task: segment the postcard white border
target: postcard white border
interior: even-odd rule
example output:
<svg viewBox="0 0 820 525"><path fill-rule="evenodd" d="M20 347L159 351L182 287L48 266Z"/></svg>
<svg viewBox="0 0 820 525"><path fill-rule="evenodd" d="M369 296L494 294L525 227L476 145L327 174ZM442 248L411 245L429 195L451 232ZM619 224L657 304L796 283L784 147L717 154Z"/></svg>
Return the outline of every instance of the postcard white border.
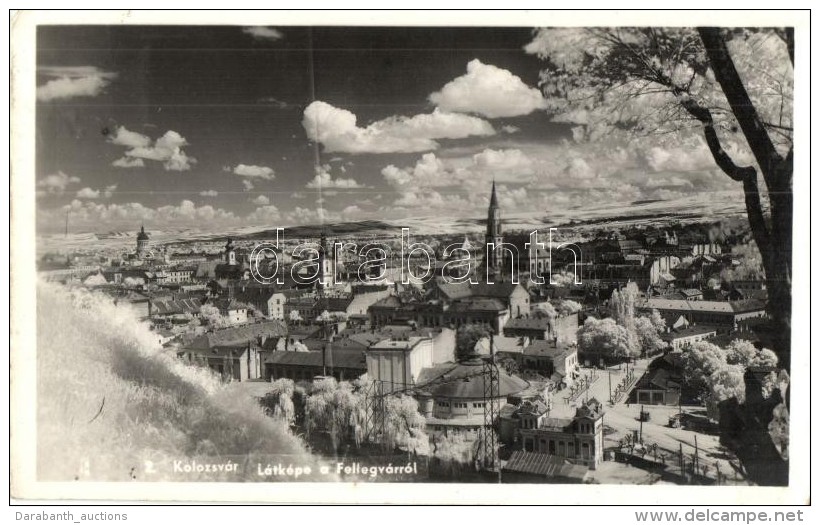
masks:
<svg viewBox="0 0 820 525"><path fill-rule="evenodd" d="M305 502L408 503L464 503L657 504L802 504L809 501L809 465L807 459L809 451L809 288L801 283L809 282L809 224L801 218L809 216L809 192L809 28L808 13L791 11L708 11L597 11L593 12L507 11L319 11L203 11L112 11L26 12L11 14L12 95L11 100L11 271L10 275L11 445L12 496L32 500L74 500L66 503L97 501ZM678 26L687 25L768 26L795 26L795 203L793 295L793 336L791 450L790 486L786 488L746 487L700 487L678 486L431 484L276 483L48 483L35 480L36 392L35 384L36 310L34 289L35 215L34 183L35 29L37 24L311 25L498 26L583 26L637 25Z"/></svg>

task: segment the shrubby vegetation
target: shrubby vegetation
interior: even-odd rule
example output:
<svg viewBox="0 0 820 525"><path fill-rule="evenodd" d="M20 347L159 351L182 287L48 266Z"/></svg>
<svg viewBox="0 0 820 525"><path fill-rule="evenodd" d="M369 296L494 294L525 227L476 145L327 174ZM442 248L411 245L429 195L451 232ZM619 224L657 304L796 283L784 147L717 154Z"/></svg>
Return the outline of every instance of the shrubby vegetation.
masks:
<svg viewBox="0 0 820 525"><path fill-rule="evenodd" d="M777 357L771 350L765 349L759 350L747 340L732 340L726 350L706 341L694 343L683 352L685 379L689 386L700 392L711 418L717 419L717 404L734 397L740 404L745 401L744 373L748 367L772 368L763 386L763 397L769 397L776 386L777 377L773 371L777 364Z"/></svg>
<svg viewBox="0 0 820 525"><path fill-rule="evenodd" d="M153 332L125 305L116 306L110 298L82 289L69 290L58 285L39 282L37 292L37 435L38 479L45 481L93 480L98 481L128 481L145 478L145 462L150 460L156 469L149 479L159 481L180 481L170 465L175 460L187 461L202 458L247 457L249 462L265 461L269 454L291 454L295 461L311 466L314 460L300 440L284 430L276 420L265 416L263 408L236 385L224 384L207 369L188 365L159 345ZM185 479L236 481L236 473L187 473ZM280 412L287 417L288 407L283 405Z"/></svg>
<svg viewBox="0 0 820 525"><path fill-rule="evenodd" d="M663 319L655 309L650 316L638 316L635 312L635 306L639 297L637 285L630 283L621 290L613 292L609 302L610 317L603 319L588 318L578 332L579 349L584 353L595 354L609 360L628 359L653 354L663 349L665 345L659 336L665 331L666 325Z"/></svg>

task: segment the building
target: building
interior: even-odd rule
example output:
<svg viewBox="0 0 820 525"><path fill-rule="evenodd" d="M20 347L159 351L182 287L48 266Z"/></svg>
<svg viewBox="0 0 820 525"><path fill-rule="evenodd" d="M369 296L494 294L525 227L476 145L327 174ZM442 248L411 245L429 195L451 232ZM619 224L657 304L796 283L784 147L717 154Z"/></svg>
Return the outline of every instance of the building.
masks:
<svg viewBox="0 0 820 525"><path fill-rule="evenodd" d="M603 460L603 408L600 402L593 398L576 409L575 415L570 418L552 418L547 416L546 406L541 403L526 400L517 407L505 407L501 414L501 440L510 446L524 451L545 454L568 460L576 464L586 466L594 471Z"/></svg>
<svg viewBox="0 0 820 525"><path fill-rule="evenodd" d="M158 285L171 285L191 282L193 280L196 270L195 268L183 267L178 267L176 268L166 268L159 271L155 272L155 280Z"/></svg>
<svg viewBox="0 0 820 525"><path fill-rule="evenodd" d="M635 394L634 401L639 404L654 405L678 405L680 401L682 379L674 375L668 370L664 368L648 369L635 386L634 390Z"/></svg>
<svg viewBox="0 0 820 525"><path fill-rule="evenodd" d="M149 252L149 237L146 232L145 232L144 225L142 225L140 231L137 236L136 241L136 251L135 253L138 258L144 258Z"/></svg>
<svg viewBox="0 0 820 525"><path fill-rule="evenodd" d="M234 297L237 301L251 306L265 317L269 319L285 320L285 304L287 299L285 294L275 288L266 286L260 286L240 285L234 289Z"/></svg>
<svg viewBox="0 0 820 525"><path fill-rule="evenodd" d="M524 348L520 358L519 367L523 370L531 370L553 380L554 384L561 388L571 387L580 374L577 351L577 347L560 344L553 341L542 341L534 341L530 346Z"/></svg>
<svg viewBox="0 0 820 525"><path fill-rule="evenodd" d="M765 303L756 300L736 301L691 301L683 299L673 299L651 298L636 308L643 313L650 313L654 308L666 318L680 316L684 316L690 324L700 323L714 325L730 330L735 329L740 321L767 317Z"/></svg>
<svg viewBox="0 0 820 525"><path fill-rule="evenodd" d="M694 343L708 339L717 335L717 330L714 326L704 325L698 325L694 326L689 326L671 330L661 335L661 339L667 343L668 348L674 351L679 351L690 346Z"/></svg>
<svg viewBox="0 0 820 525"><path fill-rule="evenodd" d="M480 358L476 357L461 362L436 365L424 369L419 377L415 395L419 403L419 410L426 417L428 433L437 433L460 432L474 433L484 426L484 416L485 402L492 402L496 411L500 411L509 396L517 394L529 388L529 382L499 370L499 391L497 396L488 399L485 392L484 363Z"/></svg>
<svg viewBox="0 0 820 525"><path fill-rule="evenodd" d="M263 360L267 352L264 348L269 339L285 337L288 328L280 321L270 321L245 326L228 328L206 333L197 337L180 349L177 354L182 359L188 362L209 368L215 372L225 381L243 381L262 378L264 373Z"/></svg>
<svg viewBox="0 0 820 525"><path fill-rule="evenodd" d="M539 316L526 316L512 319L505 324L503 332L506 337L527 337L533 341L540 340L556 341L569 344L576 341L579 325L578 312L557 317Z"/></svg>
<svg viewBox="0 0 820 525"><path fill-rule="evenodd" d="M502 468L503 475L505 482L522 483L544 483L577 484L584 483L587 478L589 469L584 466L574 464L570 461L560 457L552 455L519 450L513 452Z"/></svg>
<svg viewBox="0 0 820 525"><path fill-rule="evenodd" d="M297 352L293 351L273 352L264 359L265 378L270 381L282 378L288 378L294 380L311 380L318 376L331 376L340 381L350 381L358 378L367 372L367 367L364 353L360 351L336 348L331 344L327 350L317 351Z"/></svg>
<svg viewBox="0 0 820 525"><path fill-rule="evenodd" d="M444 303L450 303L454 301L469 298L497 299L502 303L506 310L509 318L516 318L528 315L530 311L530 296L526 289L519 283L514 283L507 281L492 283L480 282L476 284L471 284L467 282L459 283L449 283L441 279L436 279L432 284L428 294L429 299L442 301Z"/></svg>
<svg viewBox="0 0 820 525"><path fill-rule="evenodd" d="M176 319L182 320L188 318L188 316L198 317L200 312L201 304L199 298L187 297L178 297L180 298L170 297L172 298L152 299L149 303L149 308L151 319L167 319L171 320Z"/></svg>
<svg viewBox="0 0 820 525"><path fill-rule="evenodd" d="M374 344L366 350L367 372L370 378L381 382L385 393L405 390L416 385L423 369L434 364L433 341L431 337L409 337L398 339L387 339Z"/></svg>

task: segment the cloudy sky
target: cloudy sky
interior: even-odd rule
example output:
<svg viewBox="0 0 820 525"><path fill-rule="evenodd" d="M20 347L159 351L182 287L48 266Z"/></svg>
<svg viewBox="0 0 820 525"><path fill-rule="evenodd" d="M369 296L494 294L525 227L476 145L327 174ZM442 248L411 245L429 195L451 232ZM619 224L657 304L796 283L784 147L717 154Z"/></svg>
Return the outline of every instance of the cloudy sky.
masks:
<svg viewBox="0 0 820 525"><path fill-rule="evenodd" d="M348 220L429 216L480 217L485 212L491 180L496 179L504 212L540 212L613 202L664 199L729 188L728 178L717 173L702 143L642 148L604 140L591 144L575 143L570 125L552 122L537 86L542 64L534 53L532 28L407 29L270 27L39 27L37 37L37 162L38 226L41 232L60 231L67 211L76 230L134 229L143 221L148 228L178 227L279 226Z"/></svg>

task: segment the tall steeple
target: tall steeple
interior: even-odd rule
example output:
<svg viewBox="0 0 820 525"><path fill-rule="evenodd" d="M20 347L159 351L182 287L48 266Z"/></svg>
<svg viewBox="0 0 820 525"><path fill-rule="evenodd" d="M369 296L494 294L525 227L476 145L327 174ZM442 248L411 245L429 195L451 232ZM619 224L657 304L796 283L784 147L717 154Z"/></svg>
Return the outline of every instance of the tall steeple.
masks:
<svg viewBox="0 0 820 525"><path fill-rule="evenodd" d="M493 181L488 211L487 226L485 237L485 246L491 243L498 247L503 241L501 226L501 218L496 191L495 179ZM486 262L489 268L497 270L501 269L503 265L503 251L495 248L488 258Z"/></svg>

